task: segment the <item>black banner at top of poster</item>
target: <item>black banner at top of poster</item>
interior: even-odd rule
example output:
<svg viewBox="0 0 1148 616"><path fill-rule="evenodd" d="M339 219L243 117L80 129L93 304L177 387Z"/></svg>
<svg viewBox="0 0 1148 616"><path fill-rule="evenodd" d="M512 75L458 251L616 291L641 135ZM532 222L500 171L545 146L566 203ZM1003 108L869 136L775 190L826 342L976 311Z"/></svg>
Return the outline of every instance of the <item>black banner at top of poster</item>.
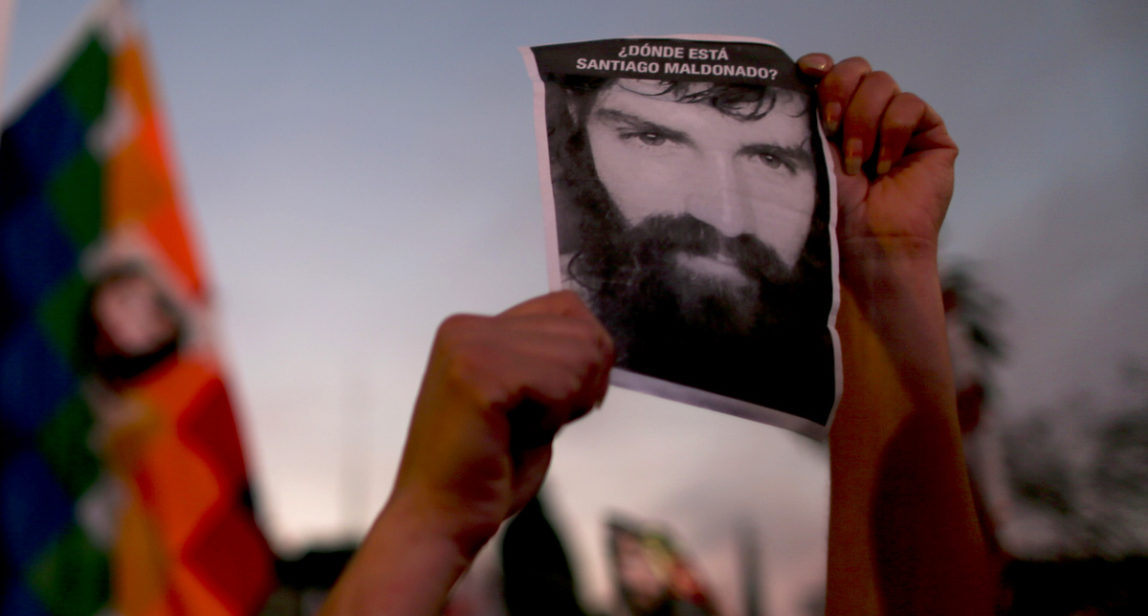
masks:
<svg viewBox="0 0 1148 616"><path fill-rule="evenodd" d="M799 77L796 63L781 49L764 43L694 40L671 38L625 38L540 46L531 48L543 80L556 75L578 75L617 78L653 79L669 81L699 81L719 83L746 83L768 85L791 90L803 90L807 87Z"/></svg>

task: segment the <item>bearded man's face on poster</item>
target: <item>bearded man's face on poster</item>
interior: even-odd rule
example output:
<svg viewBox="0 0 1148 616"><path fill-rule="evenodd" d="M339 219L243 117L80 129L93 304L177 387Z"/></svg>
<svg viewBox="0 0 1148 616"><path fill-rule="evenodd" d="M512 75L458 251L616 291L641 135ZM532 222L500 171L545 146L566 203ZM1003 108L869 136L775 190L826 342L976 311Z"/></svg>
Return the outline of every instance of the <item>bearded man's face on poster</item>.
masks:
<svg viewBox="0 0 1148 616"><path fill-rule="evenodd" d="M594 46L548 47L538 65L545 92L547 170L553 199L557 271L562 286L577 291L615 339L617 384L740 415L757 417L764 409L778 410L823 426L836 397L836 358L832 327L837 287L833 278L832 187L812 91L793 75L776 81L669 80L561 72L570 60L610 51L614 42ZM756 57L779 67L794 65L775 50Z"/></svg>

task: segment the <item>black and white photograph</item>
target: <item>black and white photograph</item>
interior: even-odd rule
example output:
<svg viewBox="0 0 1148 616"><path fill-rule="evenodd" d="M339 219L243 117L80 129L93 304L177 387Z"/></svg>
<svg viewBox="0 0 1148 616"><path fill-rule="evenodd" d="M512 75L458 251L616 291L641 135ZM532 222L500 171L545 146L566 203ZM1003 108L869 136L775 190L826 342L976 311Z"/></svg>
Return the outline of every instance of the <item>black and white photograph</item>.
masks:
<svg viewBox="0 0 1148 616"><path fill-rule="evenodd" d="M834 188L812 89L802 82L792 59L771 43L741 39L679 37L648 39L618 39L535 47L523 51L535 82L535 119L548 231L550 287L575 290L607 328L615 341L616 361L613 384L776 425L818 438L826 433L840 390L840 361L834 325L837 304Z"/></svg>

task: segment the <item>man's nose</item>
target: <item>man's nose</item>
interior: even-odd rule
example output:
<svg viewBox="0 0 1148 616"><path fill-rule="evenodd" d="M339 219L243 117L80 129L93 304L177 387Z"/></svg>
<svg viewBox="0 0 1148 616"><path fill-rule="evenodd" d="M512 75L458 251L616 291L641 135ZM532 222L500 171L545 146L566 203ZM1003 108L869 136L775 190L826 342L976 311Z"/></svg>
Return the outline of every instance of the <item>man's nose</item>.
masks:
<svg viewBox="0 0 1148 616"><path fill-rule="evenodd" d="M745 189L733 161L717 159L707 161L693 170L685 198L685 211L695 217L711 225L728 237L734 237L752 231L754 214Z"/></svg>

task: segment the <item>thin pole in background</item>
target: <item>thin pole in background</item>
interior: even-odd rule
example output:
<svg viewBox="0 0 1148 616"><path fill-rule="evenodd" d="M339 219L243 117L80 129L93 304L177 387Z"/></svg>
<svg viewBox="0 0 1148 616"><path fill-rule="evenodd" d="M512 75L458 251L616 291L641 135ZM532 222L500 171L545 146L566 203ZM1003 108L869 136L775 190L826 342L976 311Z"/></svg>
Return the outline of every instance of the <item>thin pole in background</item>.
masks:
<svg viewBox="0 0 1148 616"><path fill-rule="evenodd" d="M740 548L740 559L742 570L742 578L744 609L745 616L767 616L769 611L762 582L761 547L756 526L753 522L746 520L739 527L736 532L737 541Z"/></svg>
<svg viewBox="0 0 1148 616"><path fill-rule="evenodd" d="M6 64L6 56L8 45L8 40L13 19L15 6L15 0L0 0L0 100L2 100L3 89Z"/></svg>
<svg viewBox="0 0 1148 616"><path fill-rule="evenodd" d="M370 403L365 381L361 369L362 362L350 362L344 376L346 384L343 394L341 449L340 498L341 504L339 517L342 533L362 534L366 528L363 514L367 507L367 490L370 474L368 458L365 454L368 449L367 441L370 430Z"/></svg>

